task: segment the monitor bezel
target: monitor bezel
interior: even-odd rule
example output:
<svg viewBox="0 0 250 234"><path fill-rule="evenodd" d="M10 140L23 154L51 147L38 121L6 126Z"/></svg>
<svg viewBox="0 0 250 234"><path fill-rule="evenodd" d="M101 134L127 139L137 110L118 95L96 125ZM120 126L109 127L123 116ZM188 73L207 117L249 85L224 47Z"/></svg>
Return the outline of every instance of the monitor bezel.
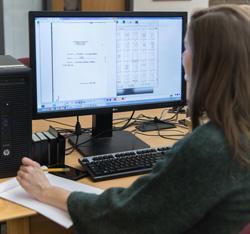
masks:
<svg viewBox="0 0 250 234"><path fill-rule="evenodd" d="M89 109L78 109L65 111L47 112L37 112L37 94L36 87L37 89L36 74L36 61L35 38L35 18L40 17L182 17L183 21L182 36L183 39L182 44L182 53L184 49L184 39L186 30L187 22L187 12L157 12L153 11L139 12L89 12L77 11L73 12L67 11L30 11L29 14L29 18L30 58L30 65L32 69L33 91L33 113L32 115L33 119L40 119L53 118L86 115L90 115L120 112L137 110L141 110L172 107L181 106L186 105L186 83L184 77L184 70L182 66L181 75L181 100L175 101L162 102L154 103L142 104L123 106L105 107Z"/></svg>

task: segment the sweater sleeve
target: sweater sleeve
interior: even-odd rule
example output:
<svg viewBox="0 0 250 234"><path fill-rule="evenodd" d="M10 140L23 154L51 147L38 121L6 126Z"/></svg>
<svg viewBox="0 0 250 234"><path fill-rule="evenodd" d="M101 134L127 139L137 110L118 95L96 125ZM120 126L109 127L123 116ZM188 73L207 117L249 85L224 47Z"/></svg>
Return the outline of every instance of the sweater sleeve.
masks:
<svg viewBox="0 0 250 234"><path fill-rule="evenodd" d="M204 131L198 130L175 145L170 151L167 157L171 157L171 160L165 160L157 164L151 174L141 177L128 188L112 188L107 190L100 195L96 195L78 192L71 193L68 200L68 209L74 223L76 230L80 233L93 234L91 233L107 234L162 233L168 233L172 234L185 232L202 219L208 210L212 209L233 187L234 180L228 175L230 166L228 162L228 152L222 137L213 131L208 133ZM213 136L211 139L211 132Z"/></svg>

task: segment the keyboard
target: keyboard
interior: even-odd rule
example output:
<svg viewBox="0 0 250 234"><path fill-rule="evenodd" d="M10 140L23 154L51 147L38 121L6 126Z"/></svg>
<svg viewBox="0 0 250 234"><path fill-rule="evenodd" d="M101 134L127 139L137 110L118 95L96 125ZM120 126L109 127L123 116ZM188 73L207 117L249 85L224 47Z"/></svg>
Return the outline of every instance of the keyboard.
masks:
<svg viewBox="0 0 250 234"><path fill-rule="evenodd" d="M171 148L168 147L160 147L156 148L149 148L134 150L120 152L107 154L84 157L81 157L79 160L80 164L86 169L90 176L93 181L98 181L116 178L134 175L147 173L151 171L155 164L166 157L165 153Z"/></svg>

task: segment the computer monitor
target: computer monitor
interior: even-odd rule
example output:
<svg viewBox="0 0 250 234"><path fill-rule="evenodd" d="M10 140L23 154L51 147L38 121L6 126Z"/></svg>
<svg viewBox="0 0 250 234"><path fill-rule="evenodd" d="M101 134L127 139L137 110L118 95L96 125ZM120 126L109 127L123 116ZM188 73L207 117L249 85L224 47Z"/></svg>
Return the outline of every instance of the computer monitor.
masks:
<svg viewBox="0 0 250 234"><path fill-rule="evenodd" d="M84 141L89 142L78 147L85 155L89 155L126 150L132 148L142 148L148 146L127 131L112 132L112 112L139 110L184 105L186 100L184 74L182 64L183 41L185 32L187 17L187 12L58 12L40 11L29 13L30 39L30 56L34 82L33 89L33 119L86 115L93 114L92 136L86 134L77 140L79 144Z"/></svg>

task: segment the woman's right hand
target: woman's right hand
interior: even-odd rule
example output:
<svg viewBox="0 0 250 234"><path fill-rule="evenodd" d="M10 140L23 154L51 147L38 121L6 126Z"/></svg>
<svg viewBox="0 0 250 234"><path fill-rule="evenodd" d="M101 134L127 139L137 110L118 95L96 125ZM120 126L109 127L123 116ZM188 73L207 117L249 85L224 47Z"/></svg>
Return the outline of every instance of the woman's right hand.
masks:
<svg viewBox="0 0 250 234"><path fill-rule="evenodd" d="M44 194L51 186L51 185L48 180L41 168L40 164L26 157L25 156L22 160L22 164L17 174L17 180L22 187L30 194L37 199L41 201L44 201Z"/></svg>
<svg viewBox="0 0 250 234"><path fill-rule="evenodd" d="M70 192L62 188L54 186L51 185L41 168L40 164L26 157L25 156L22 160L22 165L19 170L17 174L17 180L22 187L30 194L35 198L43 202L67 211L67 200L69 196Z"/></svg>

